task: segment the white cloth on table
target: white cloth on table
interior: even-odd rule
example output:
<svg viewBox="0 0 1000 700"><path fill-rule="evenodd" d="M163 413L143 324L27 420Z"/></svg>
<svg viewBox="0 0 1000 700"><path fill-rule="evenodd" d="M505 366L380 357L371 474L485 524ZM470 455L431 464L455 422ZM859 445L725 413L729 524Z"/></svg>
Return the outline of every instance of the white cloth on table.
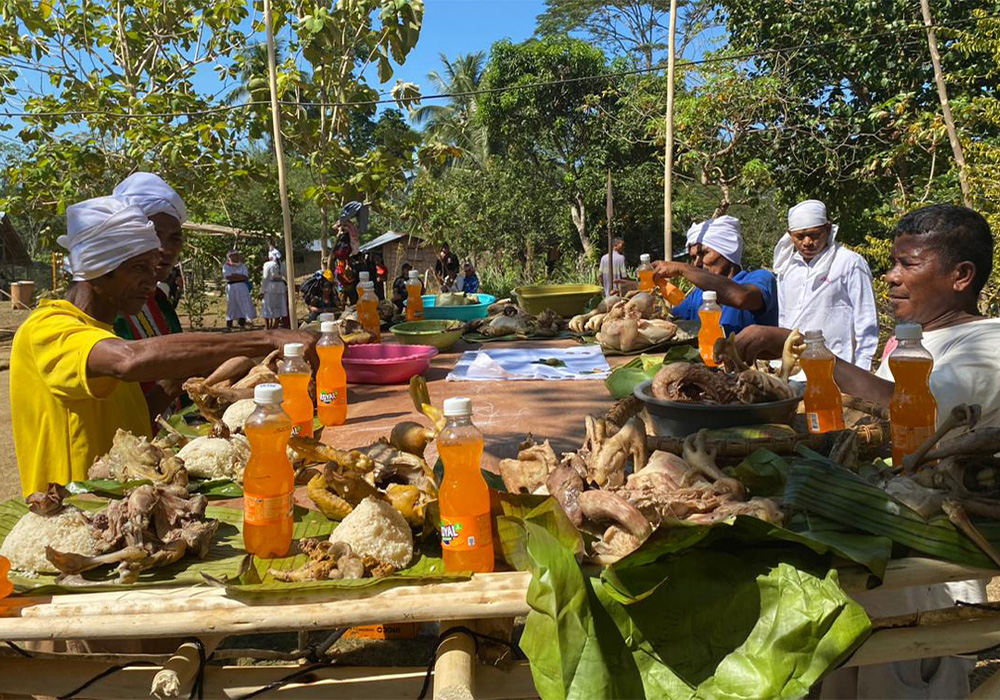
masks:
<svg viewBox="0 0 1000 700"><path fill-rule="evenodd" d="M280 264L277 260L272 259L264 264L262 275L262 317L270 319L288 317L287 292Z"/></svg>
<svg viewBox="0 0 1000 700"><path fill-rule="evenodd" d="M781 329L822 330L826 345L835 356L867 370L871 368L872 360L878 346L878 323L871 271L866 261L859 255L832 241L822 253L808 263L795 250L780 267L777 260L779 252L776 247L774 269L777 277L779 320Z"/></svg>
<svg viewBox="0 0 1000 700"><path fill-rule="evenodd" d="M114 188L112 195L140 208L148 217L162 212L174 217L182 224L187 220L187 211L183 201L176 191L157 175L146 172L136 172L125 179Z"/></svg>
<svg viewBox="0 0 1000 700"><path fill-rule="evenodd" d="M446 378L450 381L559 380L574 380L605 379L610 373L610 368L599 346L592 345L573 348L536 348L532 349L510 348L492 350L466 351ZM565 366L552 366L543 362L551 360L562 362Z"/></svg>
<svg viewBox="0 0 1000 700"><path fill-rule="evenodd" d="M255 310L247 283L241 282L227 283L227 313L226 317L228 321L243 319L251 320L255 318ZM223 277L227 278L233 275L249 276L248 267L243 263L235 265L227 262L223 266Z"/></svg>
<svg viewBox="0 0 1000 700"><path fill-rule="evenodd" d="M57 243L68 251L66 263L75 281L91 280L113 271L130 258L159 249L160 243L154 227L142 210L114 197L99 197L71 205L66 209L67 233L57 238Z"/></svg>
<svg viewBox="0 0 1000 700"><path fill-rule="evenodd" d="M620 279L626 279L627 274L625 257L616 251L613 251L612 261L613 266L609 277L608 256L606 253L600 260L599 269L606 295L610 295L614 285L614 281Z"/></svg>

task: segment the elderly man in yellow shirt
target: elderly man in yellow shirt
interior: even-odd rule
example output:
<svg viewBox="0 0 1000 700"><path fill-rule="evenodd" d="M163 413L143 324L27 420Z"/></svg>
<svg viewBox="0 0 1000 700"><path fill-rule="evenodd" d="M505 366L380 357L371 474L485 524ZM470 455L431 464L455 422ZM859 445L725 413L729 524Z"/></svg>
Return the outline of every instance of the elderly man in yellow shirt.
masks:
<svg viewBox="0 0 1000 700"><path fill-rule="evenodd" d="M63 300L42 301L14 336L10 368L10 384L14 437L23 494L45 489L49 482L65 483L86 478L90 465L109 449L119 427L139 436L151 436L151 412L137 382L171 380L175 391L179 381L194 376L206 376L224 361L235 356L262 356L288 342L303 342L311 351L317 336L311 333L279 330L246 333L232 336L204 333L177 334L132 341L118 339L111 326L119 314L137 314L155 288L160 243L153 225L141 210L113 197L101 197L70 206L67 211L67 234L57 241L69 251L68 260L74 281Z"/></svg>

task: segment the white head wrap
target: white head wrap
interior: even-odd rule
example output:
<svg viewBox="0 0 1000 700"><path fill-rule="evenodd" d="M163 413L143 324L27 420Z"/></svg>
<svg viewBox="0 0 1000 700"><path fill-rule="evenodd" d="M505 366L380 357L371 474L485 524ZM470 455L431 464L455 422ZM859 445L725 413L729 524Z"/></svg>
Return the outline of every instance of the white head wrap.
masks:
<svg viewBox="0 0 1000 700"><path fill-rule="evenodd" d="M790 208L788 212L788 232L822 226L829 223L825 204L818 200L805 200ZM796 251L791 236L787 233L779 239L774 250L774 272L780 277L787 271L793 260ZM810 262L810 270L823 276L829 270L836 252L836 237L839 227L833 223L826 248Z"/></svg>
<svg viewBox="0 0 1000 700"><path fill-rule="evenodd" d="M281 252L276 248L269 248L268 256L269 260L276 262L280 262L281 258Z"/></svg>
<svg viewBox="0 0 1000 700"><path fill-rule="evenodd" d="M185 205L182 199L173 188L157 175L146 172L136 172L128 177L116 186L113 192L114 196L122 199L128 203L138 207L149 217L159 213L165 213L175 218L183 224L187 219L187 213Z"/></svg>
<svg viewBox="0 0 1000 700"><path fill-rule="evenodd" d="M716 251L735 265L741 265L743 246L742 232L739 220L731 216L726 215L698 223L693 224L688 231L686 243L687 247L700 243Z"/></svg>
<svg viewBox="0 0 1000 700"><path fill-rule="evenodd" d="M139 207L130 206L117 197L99 197L72 205L67 208L67 233L57 239L58 244L69 251L68 265L75 281L94 279L114 270L130 258L159 249L160 243L153 225Z"/></svg>

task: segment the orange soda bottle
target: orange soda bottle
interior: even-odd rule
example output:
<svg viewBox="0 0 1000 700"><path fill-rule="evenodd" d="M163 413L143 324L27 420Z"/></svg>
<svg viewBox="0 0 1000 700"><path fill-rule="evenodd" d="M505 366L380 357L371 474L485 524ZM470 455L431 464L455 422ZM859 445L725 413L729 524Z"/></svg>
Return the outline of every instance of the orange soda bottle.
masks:
<svg viewBox="0 0 1000 700"><path fill-rule="evenodd" d="M292 542L294 474L286 450L292 431L293 421L282 408L283 390L279 384L263 384L255 387L254 397L257 407L247 419L244 430L251 447L251 454L244 472L244 545L247 552L261 558L281 557L287 553Z"/></svg>
<svg viewBox="0 0 1000 700"><path fill-rule="evenodd" d="M8 574L11 568L10 562L6 557L0 556L0 599L8 597L13 591L13 584L9 581Z"/></svg>
<svg viewBox="0 0 1000 700"><path fill-rule="evenodd" d="M894 389L890 405L890 419L893 463L897 466L901 465L903 457L914 452L937 428L937 403L929 387L929 380L933 365L933 358L921 343L922 329L919 324L898 324L894 330L898 344L888 358L889 366L894 379Z"/></svg>
<svg viewBox="0 0 1000 700"><path fill-rule="evenodd" d="M843 430L845 426L843 417L842 394L833 377L836 358L826 346L822 331L814 330L804 332L806 347L800 359L800 364L807 377L807 383L804 398L806 416L810 433L823 433Z"/></svg>
<svg viewBox="0 0 1000 700"><path fill-rule="evenodd" d="M640 264L637 270L639 281L638 287L639 291L651 293L655 289L656 285L654 278L655 273L650 261L650 255L645 253L640 255Z"/></svg>
<svg viewBox="0 0 1000 700"><path fill-rule="evenodd" d="M661 297L667 301L672 307L676 307L684 301L686 297L685 293L665 278L661 278L657 281L660 291Z"/></svg>
<svg viewBox="0 0 1000 700"><path fill-rule="evenodd" d="M363 285L370 281L370 273L367 271L360 271L358 274L358 279L359 281L356 287L359 301L362 296L364 291Z"/></svg>
<svg viewBox="0 0 1000 700"><path fill-rule="evenodd" d="M322 425L327 426L343 425L347 417L347 403L346 374L342 362L344 346L337 330L337 324L330 322L325 322L320 325L322 335L316 346L320 361L316 377L317 391L317 415Z"/></svg>
<svg viewBox="0 0 1000 700"><path fill-rule="evenodd" d="M357 305L357 314L359 322L365 330L373 336L373 342L377 343L381 343L381 321L378 314L378 299L374 292L374 285L371 281L363 284L363 293L359 298Z"/></svg>
<svg viewBox="0 0 1000 700"><path fill-rule="evenodd" d="M408 274L408 280L406 284L407 290L406 315L407 321L423 320L424 316L424 309L422 297L422 285L420 280L419 273L415 270L410 270Z"/></svg>
<svg viewBox="0 0 1000 700"><path fill-rule="evenodd" d="M725 336L721 323L722 308L717 304L717 294L713 291L704 291L703 296L703 302L698 311L701 324L698 336L699 350L704 364L709 367L714 367L718 366L714 358L714 348L716 341Z"/></svg>
<svg viewBox="0 0 1000 700"><path fill-rule="evenodd" d="M283 349L284 359L278 370L278 377L283 389L284 399L283 408L293 421L292 436L312 437L314 433L313 428L314 409L312 399L309 394L309 385L312 375L311 366L304 360L304 345L300 343L286 343Z"/></svg>
<svg viewBox="0 0 1000 700"><path fill-rule="evenodd" d="M443 559L446 571L492 572L494 568L494 552L489 489L482 475L480 465L484 447L484 437L471 421L472 404L469 398L452 398L444 401L444 412L448 423L437 439L438 451L444 466L444 476L439 492L439 500Z"/></svg>

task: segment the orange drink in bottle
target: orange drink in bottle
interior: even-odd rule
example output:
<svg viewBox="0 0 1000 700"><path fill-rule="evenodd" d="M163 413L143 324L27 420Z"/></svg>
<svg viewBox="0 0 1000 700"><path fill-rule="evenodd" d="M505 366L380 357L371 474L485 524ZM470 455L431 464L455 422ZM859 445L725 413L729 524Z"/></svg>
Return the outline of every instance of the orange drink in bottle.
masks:
<svg viewBox="0 0 1000 700"><path fill-rule="evenodd" d="M684 292L665 278L657 280L661 295L673 308L682 303L686 297Z"/></svg>
<svg viewBox="0 0 1000 700"><path fill-rule="evenodd" d="M322 425L327 426L343 425L347 417L347 380L342 361L344 347L335 323L325 322L320 325L322 335L316 346L320 361L316 377L317 389L317 415Z"/></svg>
<svg viewBox="0 0 1000 700"><path fill-rule="evenodd" d="M449 422L437 439L438 451L444 466L444 476L439 492L443 561L447 571L491 572L494 568L494 552L489 490L480 468L484 445L483 436L471 421L472 406L469 398L454 398L444 401L444 412Z"/></svg>
<svg viewBox="0 0 1000 700"><path fill-rule="evenodd" d="M937 423L937 403L929 387L929 380L933 367L933 358L921 343L922 329L919 324L897 324L895 331L898 344L888 358L889 366L894 379L894 389L890 405L890 420L893 464L900 467L904 456L913 453L935 431Z"/></svg>
<svg viewBox="0 0 1000 700"><path fill-rule="evenodd" d="M656 284L654 280L654 270L650 262L650 255L645 253L640 255L640 264L637 270L637 274L639 279L638 290L650 293L656 288Z"/></svg>
<svg viewBox="0 0 1000 700"><path fill-rule="evenodd" d="M292 436L313 437L313 427L314 408L312 399L309 394L309 385L312 375L311 366L304 360L304 345L297 343L287 343L283 348L284 359L279 367L278 376L284 395L283 409L291 418L293 422Z"/></svg>
<svg viewBox="0 0 1000 700"><path fill-rule="evenodd" d="M800 359L800 364L807 377L807 382L804 399L808 428L811 433L825 433L845 429L841 392L834 379L835 357L825 345L822 331L806 331L804 335L806 346Z"/></svg>
<svg viewBox="0 0 1000 700"><path fill-rule="evenodd" d="M251 454L244 472L244 545L247 552L262 558L285 556L292 541L294 474L286 450L292 431L292 420L282 409L283 390L280 384L263 384L255 387L254 397L257 407L246 421L245 432L251 447Z"/></svg>
<svg viewBox="0 0 1000 700"><path fill-rule="evenodd" d="M701 325L698 336L700 354L705 365L709 367L714 367L718 366L714 358L714 348L716 341L725 336L721 323L722 308L717 304L717 294L713 291L704 291L703 296L703 302L698 312Z"/></svg>
<svg viewBox="0 0 1000 700"><path fill-rule="evenodd" d="M423 320L424 316L424 307L421 293L422 291L422 285L419 277L419 273L415 270L410 270L406 285L407 291L406 314L407 321Z"/></svg>
<svg viewBox="0 0 1000 700"><path fill-rule="evenodd" d="M378 312L378 299L374 292L374 283L367 282L362 285L364 289L362 296L359 299L357 305L357 314L359 322L365 330L373 336L373 342L377 343L381 343L381 322Z"/></svg>
<svg viewBox="0 0 1000 700"><path fill-rule="evenodd" d="M363 295L364 291L364 285L370 281L370 273L367 271L359 271L358 274L358 283L356 287L359 301Z"/></svg>

